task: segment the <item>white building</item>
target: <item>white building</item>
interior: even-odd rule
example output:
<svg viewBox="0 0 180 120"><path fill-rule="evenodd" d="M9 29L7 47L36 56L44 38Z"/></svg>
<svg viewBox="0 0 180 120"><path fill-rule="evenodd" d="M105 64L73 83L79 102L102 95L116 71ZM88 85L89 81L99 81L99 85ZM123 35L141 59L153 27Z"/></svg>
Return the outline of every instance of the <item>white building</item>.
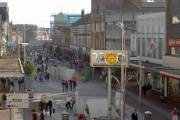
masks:
<svg viewBox="0 0 180 120"><path fill-rule="evenodd" d="M176 67L168 67L163 62L165 54L165 47L166 43L165 36L165 12L161 12L157 13L151 13L137 16L137 33L132 36L131 43L135 43L131 45L131 50L134 54L138 58L142 60L142 84L145 85L149 84L152 85L152 89L157 92L157 93L162 94L170 100L174 100L172 98L180 96L179 80L180 78L180 70L175 68ZM131 61L132 66L134 66L138 68L137 72L138 70L139 72L139 61Z"/></svg>
<svg viewBox="0 0 180 120"><path fill-rule="evenodd" d="M159 12L161 13L151 13L143 15L138 15L137 18L137 33L132 35L131 40L131 52L133 52L135 56L140 56L140 41L142 41L142 60L152 62L150 63L162 64L162 58L165 53L165 13L163 12Z"/></svg>

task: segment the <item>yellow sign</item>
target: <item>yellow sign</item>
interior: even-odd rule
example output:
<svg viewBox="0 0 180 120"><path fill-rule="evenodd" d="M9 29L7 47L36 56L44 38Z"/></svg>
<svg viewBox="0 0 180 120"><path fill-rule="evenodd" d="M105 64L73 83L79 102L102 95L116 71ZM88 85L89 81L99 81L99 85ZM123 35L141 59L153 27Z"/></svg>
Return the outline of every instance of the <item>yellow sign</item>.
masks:
<svg viewBox="0 0 180 120"><path fill-rule="evenodd" d="M118 56L117 53L113 52L109 52L105 54L105 60L106 64L111 65L117 64L118 60Z"/></svg>

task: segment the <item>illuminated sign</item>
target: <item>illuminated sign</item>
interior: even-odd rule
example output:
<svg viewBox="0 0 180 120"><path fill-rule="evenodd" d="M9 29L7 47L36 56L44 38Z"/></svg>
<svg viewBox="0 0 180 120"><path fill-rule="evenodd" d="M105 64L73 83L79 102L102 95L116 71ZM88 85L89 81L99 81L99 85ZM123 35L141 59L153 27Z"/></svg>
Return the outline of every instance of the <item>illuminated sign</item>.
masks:
<svg viewBox="0 0 180 120"><path fill-rule="evenodd" d="M122 65L128 65L128 53L127 51L113 50L91 50L90 61L90 66L93 67L120 67Z"/></svg>

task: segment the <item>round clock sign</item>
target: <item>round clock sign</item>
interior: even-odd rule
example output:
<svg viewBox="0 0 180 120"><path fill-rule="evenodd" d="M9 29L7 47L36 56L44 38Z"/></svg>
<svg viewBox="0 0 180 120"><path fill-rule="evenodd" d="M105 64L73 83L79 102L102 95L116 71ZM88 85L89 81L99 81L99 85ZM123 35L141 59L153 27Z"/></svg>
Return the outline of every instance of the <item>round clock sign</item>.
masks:
<svg viewBox="0 0 180 120"><path fill-rule="evenodd" d="M117 64L118 60L118 57L116 53L114 52L107 52L105 55L105 60L106 64L111 65Z"/></svg>

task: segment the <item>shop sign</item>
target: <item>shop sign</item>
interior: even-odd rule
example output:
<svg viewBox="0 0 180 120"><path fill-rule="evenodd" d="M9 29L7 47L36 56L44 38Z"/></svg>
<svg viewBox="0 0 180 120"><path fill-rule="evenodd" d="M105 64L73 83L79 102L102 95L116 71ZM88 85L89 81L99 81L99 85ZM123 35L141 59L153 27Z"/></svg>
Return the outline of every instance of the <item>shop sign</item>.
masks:
<svg viewBox="0 0 180 120"><path fill-rule="evenodd" d="M180 46L180 38L172 38L170 39L169 40L169 46L178 46L176 47Z"/></svg>

